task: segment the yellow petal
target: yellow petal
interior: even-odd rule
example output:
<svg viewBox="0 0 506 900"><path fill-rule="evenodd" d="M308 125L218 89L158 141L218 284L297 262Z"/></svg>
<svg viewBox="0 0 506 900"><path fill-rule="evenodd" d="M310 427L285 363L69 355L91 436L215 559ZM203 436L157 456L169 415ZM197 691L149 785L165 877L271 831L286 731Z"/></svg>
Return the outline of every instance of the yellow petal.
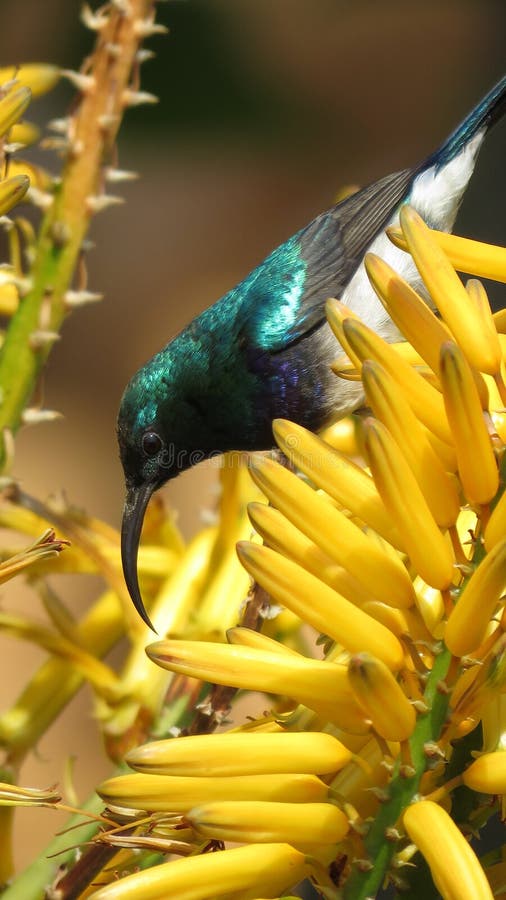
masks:
<svg viewBox="0 0 506 900"><path fill-rule="evenodd" d="M400 213L400 222L411 254L430 295L469 361L477 370L493 374L499 370L495 346L491 346L487 334L481 331L482 316L478 312L476 306L470 299L459 277L432 235L429 229L415 210L407 206L402 206Z"/></svg>
<svg viewBox="0 0 506 900"><path fill-rule="evenodd" d="M387 555L354 524L295 475L270 459L252 455L250 462L252 477L274 506L284 514L292 523L336 562L346 568L374 598L392 605L401 607L411 605L414 600L413 588L407 572L400 560Z"/></svg>
<svg viewBox="0 0 506 900"><path fill-rule="evenodd" d="M412 735L416 724L416 714L413 707L388 668L379 660L366 653L361 653L352 657L348 665L348 675L353 692L364 709L374 728L382 737L389 741L405 741Z"/></svg>
<svg viewBox="0 0 506 900"><path fill-rule="evenodd" d="M445 254L455 269L462 272L485 278L506 282L506 248L492 245L431 229L431 234ZM408 246L401 229L392 227L387 229L387 234L394 244L401 249L407 250Z"/></svg>
<svg viewBox="0 0 506 900"><path fill-rule="evenodd" d="M485 635L488 625L506 585L506 538L502 538L485 557L476 570L465 587L460 598L451 613L447 623L444 635L445 643L454 655L461 656L469 654L479 646Z"/></svg>
<svg viewBox="0 0 506 900"><path fill-rule="evenodd" d="M431 801L419 801L408 807L403 815L403 823L412 841L416 844L428 863L435 885L442 895L443 900L493 900L491 890L482 868L473 850L449 815L437 804Z"/></svg>
<svg viewBox="0 0 506 900"><path fill-rule="evenodd" d="M279 603L286 606L319 631L330 636L350 652L368 651L378 656L391 668L395 670L401 667L403 662L403 649L397 638L383 626L304 569L269 548L245 542L238 544L238 552L244 566L265 590Z"/></svg>
<svg viewBox="0 0 506 900"><path fill-rule="evenodd" d="M332 844L342 841L349 829L348 819L340 809L328 803L318 803L296 804L259 801L219 801L194 808L185 818L200 837L222 841L264 843L286 841L292 844Z"/></svg>
<svg viewBox="0 0 506 900"><path fill-rule="evenodd" d="M190 857L173 861L141 871L122 879L116 880L94 892L89 900L164 900L169 897L179 900L215 900L217 885L222 893L230 895L234 891L241 891L242 900L254 900L263 892L272 897L284 892L288 888L303 880L307 873L306 856L287 844L264 844L260 854L256 846L248 846Z"/></svg>
<svg viewBox="0 0 506 900"><path fill-rule="evenodd" d="M421 616L426 627L433 636L442 637L441 631L442 623L444 616L444 602L441 592L427 584L418 575L414 580L414 584L416 595L416 606Z"/></svg>
<svg viewBox="0 0 506 900"><path fill-rule="evenodd" d="M320 774L338 771L351 759L351 752L333 736L322 732L301 732L257 733L248 731L206 735L196 735L152 742L130 751L126 759L129 765L139 771L157 774L210 776L224 776L252 774L291 773Z"/></svg>
<svg viewBox="0 0 506 900"><path fill-rule="evenodd" d="M478 394L470 368L460 348L451 341L442 346L441 354L440 375L446 411L453 433L460 477L465 494L470 502L480 504L488 503L496 494L499 482L498 471L490 439L484 419Z"/></svg>
<svg viewBox="0 0 506 900"><path fill-rule="evenodd" d="M375 481L387 507L398 526L404 542L406 551L418 573L428 584L439 589L447 589L452 581L454 560L449 544L441 533L429 509L418 484L413 474L392 437L382 424L372 419L364 424L364 438L366 452Z"/></svg>

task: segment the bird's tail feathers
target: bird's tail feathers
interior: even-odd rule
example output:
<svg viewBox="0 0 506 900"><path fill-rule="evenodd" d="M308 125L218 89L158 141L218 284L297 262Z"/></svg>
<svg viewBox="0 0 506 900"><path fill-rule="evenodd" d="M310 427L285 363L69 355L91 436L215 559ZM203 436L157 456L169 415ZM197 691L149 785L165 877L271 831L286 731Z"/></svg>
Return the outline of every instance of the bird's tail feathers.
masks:
<svg viewBox="0 0 506 900"><path fill-rule="evenodd" d="M463 147L482 129L487 130L500 120L506 112L506 74L501 79L477 105L459 125L433 155L432 162L436 164L438 168L445 165L458 154Z"/></svg>

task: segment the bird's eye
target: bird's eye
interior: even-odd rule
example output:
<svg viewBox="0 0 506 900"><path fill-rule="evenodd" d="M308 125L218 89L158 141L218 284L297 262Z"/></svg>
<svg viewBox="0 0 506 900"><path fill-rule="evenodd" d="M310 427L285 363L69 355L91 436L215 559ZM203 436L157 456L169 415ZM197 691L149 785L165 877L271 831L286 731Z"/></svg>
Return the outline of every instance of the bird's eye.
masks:
<svg viewBox="0 0 506 900"><path fill-rule="evenodd" d="M149 431L144 434L142 441L142 449L147 456L155 456L162 448L162 440L156 432Z"/></svg>

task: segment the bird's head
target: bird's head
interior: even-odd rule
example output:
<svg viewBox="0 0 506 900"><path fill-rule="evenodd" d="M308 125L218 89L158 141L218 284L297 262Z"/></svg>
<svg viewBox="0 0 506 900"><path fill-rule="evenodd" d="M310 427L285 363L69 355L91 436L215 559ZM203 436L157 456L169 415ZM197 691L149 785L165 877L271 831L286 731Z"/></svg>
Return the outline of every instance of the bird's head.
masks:
<svg viewBox="0 0 506 900"><path fill-rule="evenodd" d="M121 534L121 550L123 569L126 584L135 607L145 622L153 628L143 603L138 582L137 567L138 548L144 517L151 495L169 479L176 476L185 466L180 464L173 444L168 439L174 429L162 414L166 411L157 400L158 391L153 380L153 373L148 364L135 375L127 386L121 401L117 430L120 456L124 472L126 491Z"/></svg>
<svg viewBox="0 0 506 900"><path fill-rule="evenodd" d="M145 622L152 627L141 598L137 573L137 555L143 520L151 495L166 482L215 452L229 448L221 445L214 431L213 403L209 395L209 379L206 355L191 336L184 332L157 354L136 373L127 386L121 401L117 427L120 456L125 476L126 495L122 523L121 548L124 576L130 595L137 610Z"/></svg>
<svg viewBox="0 0 506 900"><path fill-rule="evenodd" d="M126 584L135 607L146 624L153 628L142 601L137 573L137 555L144 517L151 495L167 481L174 477L193 463L181 446L186 443L188 429L185 424L188 414L177 379L169 379L166 367L162 375L155 356L150 362L136 373L127 386L122 398L118 418L118 440L120 456L125 478L126 493L121 532L121 556Z"/></svg>

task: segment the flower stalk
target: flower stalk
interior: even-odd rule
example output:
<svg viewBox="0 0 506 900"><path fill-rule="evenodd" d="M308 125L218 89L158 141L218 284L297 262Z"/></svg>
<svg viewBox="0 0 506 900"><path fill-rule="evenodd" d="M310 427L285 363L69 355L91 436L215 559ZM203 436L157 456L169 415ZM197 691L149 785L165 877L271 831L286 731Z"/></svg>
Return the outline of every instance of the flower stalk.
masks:
<svg viewBox="0 0 506 900"><path fill-rule="evenodd" d="M103 167L109 163L123 113L133 101L128 93L131 88L136 57L142 37L136 26L153 15L153 0L130 0L128 7L112 3L100 31L100 38L85 73L74 79L80 93L77 110L69 121L66 135L67 149L61 184L48 198L47 209L34 250L34 261L27 275L30 287L10 323L0 353L0 389L2 393L0 412L0 434L15 433L21 424L22 414L32 394L36 380L49 355L54 340L48 335L57 335L68 311L65 299L78 261L83 251L83 242L94 212L105 205L106 196L101 186ZM7 459L5 437L0 444L0 464L4 467ZM37 335L45 335L44 340L34 340ZM24 98L29 92L21 86ZM111 52L114 46L121 52Z"/></svg>

